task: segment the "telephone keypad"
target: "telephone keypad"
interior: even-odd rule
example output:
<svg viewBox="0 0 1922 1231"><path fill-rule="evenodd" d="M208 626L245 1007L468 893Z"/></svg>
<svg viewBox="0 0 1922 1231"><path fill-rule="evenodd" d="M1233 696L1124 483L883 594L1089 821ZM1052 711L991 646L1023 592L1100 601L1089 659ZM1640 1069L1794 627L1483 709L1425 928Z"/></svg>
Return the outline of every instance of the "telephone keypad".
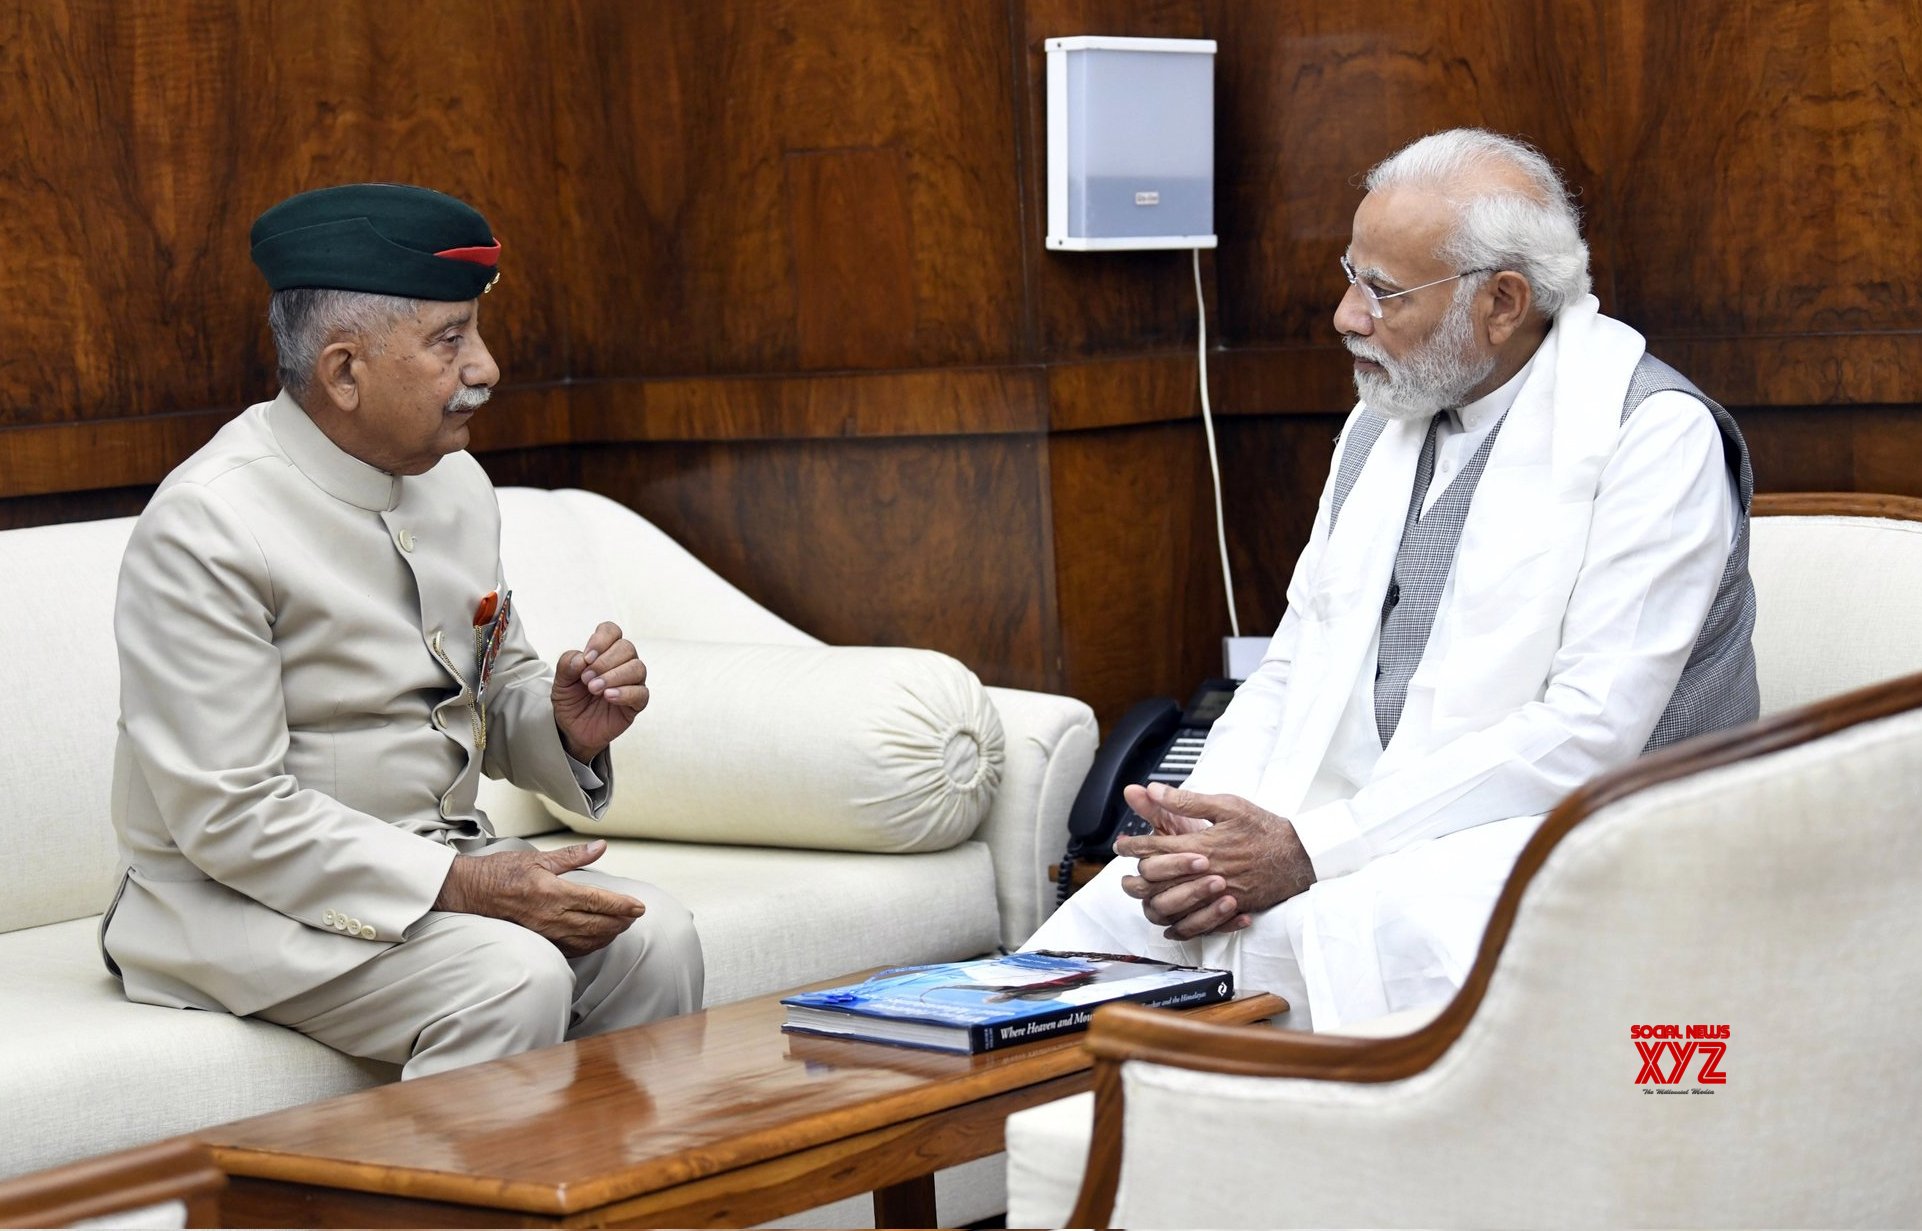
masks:
<svg viewBox="0 0 1922 1231"><path fill-rule="evenodd" d="M1183 728L1179 730L1167 751L1163 754L1155 768L1147 777L1148 782L1158 782L1177 786L1186 779L1196 765L1208 733L1206 729Z"/></svg>

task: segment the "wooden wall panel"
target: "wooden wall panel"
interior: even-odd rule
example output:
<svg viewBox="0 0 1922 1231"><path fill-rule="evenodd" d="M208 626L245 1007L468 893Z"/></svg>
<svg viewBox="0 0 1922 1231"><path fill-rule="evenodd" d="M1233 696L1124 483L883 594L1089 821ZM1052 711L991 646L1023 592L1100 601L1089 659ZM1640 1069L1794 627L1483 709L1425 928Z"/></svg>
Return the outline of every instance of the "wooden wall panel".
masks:
<svg viewBox="0 0 1922 1231"><path fill-rule="evenodd" d="M1853 419L1853 482L1843 490L1922 496L1922 433L1917 430L1917 407L1857 407L1850 409Z"/></svg>
<svg viewBox="0 0 1922 1231"><path fill-rule="evenodd" d="M1286 611L1286 592L1297 559L1310 536L1320 493L1326 481L1344 414L1224 418L1216 424L1223 471L1225 516L1231 528L1230 551L1241 631L1245 635L1271 635Z"/></svg>
<svg viewBox="0 0 1922 1231"><path fill-rule="evenodd" d="M1862 406L1858 407L1748 408L1734 412L1749 444L1759 491L1854 491L1922 496L1922 432L1916 428L1917 407Z"/></svg>
<svg viewBox="0 0 1922 1231"><path fill-rule="evenodd" d="M799 367L813 369L908 366L913 363L915 315L910 249L912 245L905 156L896 149L857 149L788 154L785 170L791 232L808 240L795 247L795 289Z"/></svg>
<svg viewBox="0 0 1922 1231"><path fill-rule="evenodd" d="M1055 640L1043 437L1011 436L961 439L616 446L580 452L581 485L620 497L753 597L810 633L832 643L924 646L953 654L991 684L1043 689L1060 687Z"/></svg>
<svg viewBox="0 0 1922 1231"><path fill-rule="evenodd" d="M1014 124L1004 0L729 0L637 6L622 0L573 0L557 24L550 57L557 66L558 159L565 168L558 214L571 220L566 285L572 319L572 371L581 376L788 371L821 363L840 367L845 351L805 354L797 318L796 261L839 261L845 286L892 304L905 277L914 312L905 340L889 335L888 349L853 366L926 365L1007 361L1022 349L1022 280L1016 176L1006 137ZM818 254L810 220L845 229L876 226L875 205L857 196L833 202L789 195L788 156L831 151L882 151L903 169L904 182L880 185L882 244L871 263L856 243ZM896 192L905 197L906 234L894 219ZM896 245L908 243L905 269Z"/></svg>
<svg viewBox="0 0 1922 1231"><path fill-rule="evenodd" d="M1157 693L1185 701L1197 681L1220 672L1220 638L1228 628L1208 487L1207 464L1197 425L1160 424L1053 436L1049 453L1065 689L1091 704L1105 729L1133 702Z"/></svg>
<svg viewBox="0 0 1922 1231"><path fill-rule="evenodd" d="M0 499L0 530L137 515L144 507L153 492L153 485L140 486Z"/></svg>
<svg viewBox="0 0 1922 1231"><path fill-rule="evenodd" d="M1909 0L1757 0L1733 4L1703 0L1636 0L1610 7L1614 70L1628 145L1609 190L1621 213L1624 246L1616 275L1632 317L1656 334L1747 336L1922 329L1922 298L1914 274L1922 263L1922 124L1922 7Z"/></svg>
<svg viewBox="0 0 1922 1231"><path fill-rule="evenodd" d="M525 73L501 75L498 47L539 45L541 28L536 10L508 5L488 12L486 39L447 39L444 32L473 22L472 6L442 0L402 5L357 0L325 5L130 2L10 5L0 21L10 69L0 80L0 240L11 255L0 281L5 292L9 362L0 366L0 426L244 405L271 391L272 365L263 316L267 290L247 258L247 230L259 210L294 191L357 178L421 181L480 201L509 245L504 286L529 286L548 249L534 215L551 216L555 167L545 160L522 166L499 152L542 147L551 124L544 81ZM552 325L499 294L490 300L489 329L529 378L561 350Z"/></svg>

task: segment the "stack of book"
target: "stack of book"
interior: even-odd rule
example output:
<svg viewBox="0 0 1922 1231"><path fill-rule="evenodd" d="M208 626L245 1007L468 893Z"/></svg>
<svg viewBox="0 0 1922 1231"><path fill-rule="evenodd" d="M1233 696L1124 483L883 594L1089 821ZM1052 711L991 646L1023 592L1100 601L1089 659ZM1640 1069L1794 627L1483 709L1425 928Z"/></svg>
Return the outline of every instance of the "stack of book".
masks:
<svg viewBox="0 0 1922 1231"><path fill-rule="evenodd" d="M962 1053L982 1052L1085 1028L1094 1010L1103 1003L1128 1002L1154 1007L1192 1007L1230 999L1234 977L1227 971L1174 965L1121 955L1041 952L885 970L857 984L788 996L784 1030Z"/></svg>

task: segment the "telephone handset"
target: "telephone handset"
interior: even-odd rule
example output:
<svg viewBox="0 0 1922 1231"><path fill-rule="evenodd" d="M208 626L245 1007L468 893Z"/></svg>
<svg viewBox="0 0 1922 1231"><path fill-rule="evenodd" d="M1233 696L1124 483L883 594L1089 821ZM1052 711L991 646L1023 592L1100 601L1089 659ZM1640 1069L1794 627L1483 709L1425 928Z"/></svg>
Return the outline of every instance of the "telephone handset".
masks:
<svg viewBox="0 0 1922 1231"><path fill-rule="evenodd" d="M1158 782L1179 786L1193 769L1212 724L1225 709L1239 681L1212 678L1202 683L1185 710L1170 698L1154 698L1137 703L1122 716L1100 748L1069 812L1069 843L1059 871L1059 901L1067 900L1072 867L1077 860L1104 862L1112 858L1116 837L1150 832L1150 826L1128 807L1122 792L1125 785Z"/></svg>

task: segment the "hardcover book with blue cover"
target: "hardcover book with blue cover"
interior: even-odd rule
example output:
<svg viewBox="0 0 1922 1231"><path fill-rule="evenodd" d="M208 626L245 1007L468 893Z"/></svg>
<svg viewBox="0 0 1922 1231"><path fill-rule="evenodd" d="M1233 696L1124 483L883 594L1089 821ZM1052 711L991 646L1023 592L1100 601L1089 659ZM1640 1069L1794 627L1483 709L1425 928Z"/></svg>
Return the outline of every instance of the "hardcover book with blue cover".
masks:
<svg viewBox="0 0 1922 1231"><path fill-rule="evenodd" d="M1233 995L1233 977L1226 971L1173 965L1124 955L1038 952L881 971L858 984L788 996L785 1030L963 1053L982 1052L1085 1028L1096 1006L1123 1001L1154 1007L1189 1007L1225 1001Z"/></svg>

